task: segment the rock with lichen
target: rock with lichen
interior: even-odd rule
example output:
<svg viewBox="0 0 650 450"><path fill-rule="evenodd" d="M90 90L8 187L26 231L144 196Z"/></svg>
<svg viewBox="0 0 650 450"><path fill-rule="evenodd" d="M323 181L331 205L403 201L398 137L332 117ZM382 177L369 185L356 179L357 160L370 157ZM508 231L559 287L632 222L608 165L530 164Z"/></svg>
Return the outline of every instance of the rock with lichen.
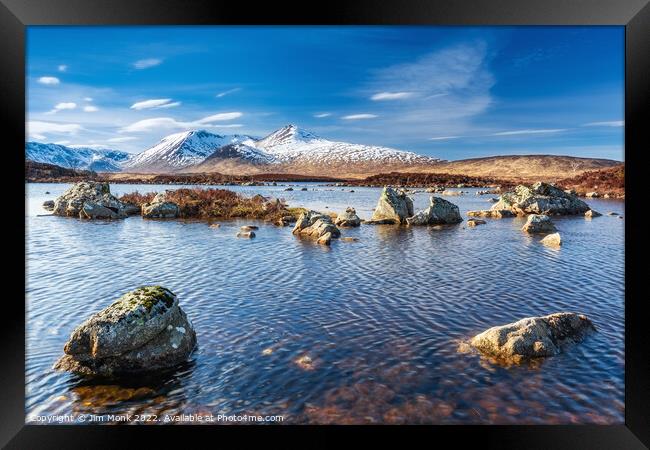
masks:
<svg viewBox="0 0 650 450"><path fill-rule="evenodd" d="M532 358L556 355L560 353L563 345L568 342L580 342L590 332L596 330L593 324L585 315L563 312L540 317L529 317L510 324L493 327L471 338L470 344L484 354L500 359L517 362Z"/></svg>
<svg viewBox="0 0 650 450"><path fill-rule="evenodd" d="M507 192L502 195L497 203L492 206L491 210L509 210L518 215L531 214L558 215L566 215L583 214L590 209L588 205L574 194L569 192L569 193L550 184L542 182L537 182L531 186L519 185L515 187L513 191Z"/></svg>
<svg viewBox="0 0 650 450"><path fill-rule="evenodd" d="M551 220L549 216L540 214L532 214L527 217L527 221L522 228L522 231L529 233L553 233L557 231L556 227Z"/></svg>
<svg viewBox="0 0 650 450"><path fill-rule="evenodd" d="M405 222L409 225L430 225L453 224L462 222L462 218L460 214L458 206L442 198L431 196L429 207L416 213L412 217L408 217Z"/></svg>
<svg viewBox="0 0 650 450"><path fill-rule="evenodd" d="M390 187L384 187L381 194L377 205L369 223L386 223L405 224L408 217L412 217L414 213L412 200L404 191L395 189Z"/></svg>
<svg viewBox="0 0 650 450"><path fill-rule="evenodd" d="M147 218L177 218L180 214L180 208L176 203L168 201L166 197L166 193L158 193L150 203L145 203L142 207L142 217Z"/></svg>
<svg viewBox="0 0 650 450"><path fill-rule="evenodd" d="M338 214L334 222L336 226L345 227L358 227L361 223L361 219L357 215L355 209L351 207L347 207L344 213Z"/></svg>
<svg viewBox="0 0 650 450"><path fill-rule="evenodd" d="M126 204L122 202L110 193L109 183L103 182L84 181L76 183L55 200L52 211L54 215L84 218L89 219L119 219L127 217L131 211Z"/></svg>
<svg viewBox="0 0 650 450"><path fill-rule="evenodd" d="M55 369L69 371L83 375L96 375L107 376L150 371L172 367L186 361L196 344L196 335L191 323L179 305L176 295L166 288L159 286L144 286L127 293L105 309L93 315L74 330L64 348L65 355L55 364Z"/></svg>
<svg viewBox="0 0 650 450"><path fill-rule="evenodd" d="M541 241L542 244L552 247L560 247L562 244L562 240L560 234L561 233L555 232L557 233L550 234L544 237Z"/></svg>
<svg viewBox="0 0 650 450"><path fill-rule="evenodd" d="M327 233L331 233L331 238L337 238L341 235L340 231L334 223L329 215L323 214L313 211L302 212L296 223L292 232L298 235L318 239L322 237Z"/></svg>

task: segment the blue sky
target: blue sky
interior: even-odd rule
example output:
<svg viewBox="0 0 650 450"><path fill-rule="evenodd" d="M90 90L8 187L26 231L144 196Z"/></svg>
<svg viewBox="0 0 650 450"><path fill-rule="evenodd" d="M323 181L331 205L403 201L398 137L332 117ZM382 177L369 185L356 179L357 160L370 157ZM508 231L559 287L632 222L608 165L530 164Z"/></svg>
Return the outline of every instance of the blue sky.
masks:
<svg viewBox="0 0 650 450"><path fill-rule="evenodd" d="M219 134L248 134L261 137L291 122L328 139L395 147L451 160L505 154L556 154L623 159L624 125L624 27L235 27L29 27L27 34L27 122L28 140L108 147L139 153L170 133L201 128Z"/></svg>

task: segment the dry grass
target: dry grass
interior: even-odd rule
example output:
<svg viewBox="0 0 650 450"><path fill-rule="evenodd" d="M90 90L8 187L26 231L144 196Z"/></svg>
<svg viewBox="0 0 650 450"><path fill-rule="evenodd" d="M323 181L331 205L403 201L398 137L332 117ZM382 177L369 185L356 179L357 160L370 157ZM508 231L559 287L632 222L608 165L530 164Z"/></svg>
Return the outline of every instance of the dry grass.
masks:
<svg viewBox="0 0 650 450"><path fill-rule="evenodd" d="M183 188L167 191L165 200L179 205L181 218L220 219L240 218L275 221L284 216L293 215L284 202L278 199L272 200L259 195L247 197L233 191L222 189ZM151 201L156 193L140 194L138 191L121 196L120 200L140 206Z"/></svg>
<svg viewBox="0 0 650 450"><path fill-rule="evenodd" d="M605 169L594 171L589 171L575 177L558 181L558 185L565 189L573 189L580 194L583 195L588 192L596 191L601 194L607 194L615 196L620 196L625 194L625 165L621 165Z"/></svg>

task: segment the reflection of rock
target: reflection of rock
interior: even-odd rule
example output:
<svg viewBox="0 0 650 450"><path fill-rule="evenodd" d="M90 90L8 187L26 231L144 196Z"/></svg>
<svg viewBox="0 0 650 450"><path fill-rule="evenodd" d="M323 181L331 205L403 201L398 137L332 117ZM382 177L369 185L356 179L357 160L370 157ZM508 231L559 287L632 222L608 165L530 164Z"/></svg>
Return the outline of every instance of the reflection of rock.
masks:
<svg viewBox="0 0 650 450"><path fill-rule="evenodd" d="M583 315L572 313L557 313L546 316L526 318L511 324L493 327L477 335L471 339L470 344L487 355L508 360L520 360L530 358L557 355L561 350L561 345L567 341L581 341L589 331L596 330L591 321Z"/></svg>
<svg viewBox="0 0 650 450"><path fill-rule="evenodd" d="M358 242L359 240L358 238L354 237L342 237L341 240L343 242Z"/></svg>
<svg viewBox="0 0 650 450"><path fill-rule="evenodd" d="M142 372L172 367L186 360L196 345L196 338L194 329L179 305L176 295L167 289L159 286L148 286L139 288L124 295L108 307L92 316L74 330L64 348L65 354L55 365L55 369L70 371L84 375L102 375L107 376L124 373Z"/></svg>
<svg viewBox="0 0 650 450"><path fill-rule="evenodd" d="M114 385L94 385L92 386L79 386L72 389L78 401L82 404L90 404L94 407L99 407L109 405L115 405L129 401L141 400L155 396L155 390L148 387L130 388Z"/></svg>
<svg viewBox="0 0 650 450"><path fill-rule="evenodd" d="M52 214L62 216L70 216L84 218L100 218L115 219L127 217L126 205L115 197L110 192L109 183L84 181L75 184L55 200Z"/></svg>
<svg viewBox="0 0 650 450"><path fill-rule="evenodd" d="M528 217L526 222L522 228L523 231L530 233L552 233L556 231L556 228L551 220L547 215L536 214L532 214L528 216Z"/></svg>
<svg viewBox="0 0 650 450"><path fill-rule="evenodd" d="M489 210L484 210L468 211L467 214L468 216L479 217L498 218L509 217L513 217L516 215L509 210L502 210L498 209L496 210L493 209Z"/></svg>
<svg viewBox="0 0 650 450"><path fill-rule="evenodd" d="M594 210L590 209L584 213L584 216L587 218L592 218L602 216L602 214Z"/></svg>
<svg viewBox="0 0 650 450"><path fill-rule="evenodd" d="M413 202L403 191L399 191L390 187L384 187L380 196L377 206L374 211L371 220L372 223L377 223L377 221L391 221L398 224L405 223L407 217L413 216Z"/></svg>
<svg viewBox="0 0 650 450"><path fill-rule="evenodd" d="M541 241L544 245L555 247L560 247L562 242L560 234L556 232L557 233L550 234L544 237Z"/></svg>
<svg viewBox="0 0 650 450"><path fill-rule="evenodd" d="M509 210L516 214L542 214L561 215L582 214L589 210L589 206L575 195L564 191L547 183L537 182L530 187L523 185L519 185L512 191L504 193L500 198L498 202L493 205L491 209L496 210Z"/></svg>
<svg viewBox="0 0 650 450"><path fill-rule="evenodd" d="M338 215L337 216L334 222L337 226L344 227L358 227L361 222L360 218L358 217L354 208L348 207L345 212Z"/></svg>
<svg viewBox="0 0 650 450"><path fill-rule="evenodd" d="M407 225L428 225L451 224L459 223L463 220L460 215L458 206L444 199L432 196L430 199L430 206L427 208L418 212L414 215L406 219Z"/></svg>
<svg viewBox="0 0 650 450"><path fill-rule="evenodd" d="M238 238L245 238L250 239L256 237L256 234L252 231L239 231L236 236Z"/></svg>
<svg viewBox="0 0 650 450"><path fill-rule="evenodd" d="M142 216L146 218L177 218L180 214L180 207L175 203L166 201L166 193L159 193L154 198L151 203L144 204L142 207Z"/></svg>

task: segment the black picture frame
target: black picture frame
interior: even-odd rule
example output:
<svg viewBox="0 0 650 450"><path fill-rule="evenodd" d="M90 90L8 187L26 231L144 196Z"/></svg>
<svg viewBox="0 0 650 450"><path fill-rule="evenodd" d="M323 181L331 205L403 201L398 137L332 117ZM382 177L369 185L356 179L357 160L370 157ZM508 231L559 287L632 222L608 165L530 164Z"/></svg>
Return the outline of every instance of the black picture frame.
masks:
<svg viewBox="0 0 650 450"><path fill-rule="evenodd" d="M134 434L145 435L147 440L169 441L171 433L191 433L196 440L216 434L250 433L250 427L126 427L25 425L25 333L24 310L25 276L19 276L24 266L25 246L18 236L25 236L25 223L19 211L24 210L24 180L20 178L20 167L24 165L24 154L17 149L25 146L25 27L31 25L64 25L311 24L526 25L623 25L626 31L625 123L626 199L633 206L641 200L644 153L650 146L647 122L650 93L650 0L468 0L427 1L423 0L379 1L355 1L335 0L299 3L259 2L252 3L197 0L0 0L0 62L1 123L5 125L3 158L10 163L5 172L10 182L12 220L6 223L10 250L3 261L17 273L8 279L3 312L0 381L1 397L0 444L9 448L104 448L127 447ZM447 438L459 445L472 442L484 447L510 448L599 449L647 448L650 444L650 334L647 330L647 317L643 312L647 297L642 286L647 270L642 251L648 235L642 229L641 208L631 207L626 209L625 328L625 424L618 426L577 425L573 426L457 426L395 427L258 427L254 431L274 434L309 430L309 441L320 441L329 431L358 432L383 438L389 432L405 438L404 433L415 433L432 443Z"/></svg>

